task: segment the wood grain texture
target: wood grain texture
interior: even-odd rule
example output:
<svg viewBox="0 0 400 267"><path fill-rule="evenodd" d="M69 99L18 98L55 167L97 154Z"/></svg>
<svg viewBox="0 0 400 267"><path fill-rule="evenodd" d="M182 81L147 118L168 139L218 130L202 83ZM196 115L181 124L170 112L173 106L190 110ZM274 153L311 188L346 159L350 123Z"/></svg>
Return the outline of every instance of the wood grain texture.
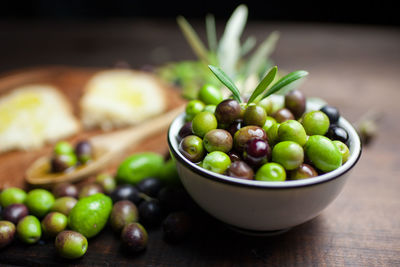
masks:
<svg viewBox="0 0 400 267"><path fill-rule="evenodd" d="M66 97L72 105L74 115L78 118L80 117L79 100L83 93L86 82L100 69L90 68L83 68L63 67L60 66L56 67L50 67L34 68L18 71L3 75L0 79L0 95L4 94L16 87L26 84L39 84L43 83L52 85L59 89ZM16 151L0 154L0 188L4 188L10 186L27 187L24 181L25 172L32 163L41 156L49 155L53 145L48 144L42 148L32 151ZM185 102L180 98L179 91L172 87L164 86L164 91L167 101L167 112L179 106ZM72 142L74 142L92 137L98 135L105 134L105 132L98 130L82 130L78 134L66 139ZM117 156L117 159L112 161L108 170L114 170L119 158L123 158L133 153L142 149L140 144L139 146L128 147L122 154ZM150 139L156 139L165 137L166 130L163 130L154 134L149 136L143 143L144 146ZM166 153L167 149L165 146L161 152Z"/></svg>
<svg viewBox="0 0 400 267"><path fill-rule="evenodd" d="M70 264L76 266L228 266L400 266L400 144L399 140L400 128L400 89L400 31L396 28L320 25L251 23L246 30L246 35L254 35L260 40L273 29L279 30L282 37L273 58L280 68L290 71L301 68L310 71L308 81L300 88L309 96L319 96L327 99L330 104L337 106L345 117L353 122L368 110L377 109L384 113L378 137L369 147L364 147L362 156L341 194L320 216L279 236L259 238L239 235L212 219L197 229L192 238L179 245L169 245L163 241L160 229L150 230L150 242L147 251L136 256L123 254L120 250L118 238L107 231L90 241L88 252L81 260L68 262L58 258L51 243L28 246L14 244L0 252L0 264L42 266ZM145 64L157 64L166 60L178 60L192 57L191 52L173 21L115 21L110 23L87 24L83 23L0 23L0 70L44 64L68 64L82 66L111 66L118 60L124 60L137 68ZM166 150L165 138L161 136L143 143L142 150ZM202 24L193 24L203 35ZM0 162L0 168L9 169ZM14 168L6 174L12 176Z"/></svg>

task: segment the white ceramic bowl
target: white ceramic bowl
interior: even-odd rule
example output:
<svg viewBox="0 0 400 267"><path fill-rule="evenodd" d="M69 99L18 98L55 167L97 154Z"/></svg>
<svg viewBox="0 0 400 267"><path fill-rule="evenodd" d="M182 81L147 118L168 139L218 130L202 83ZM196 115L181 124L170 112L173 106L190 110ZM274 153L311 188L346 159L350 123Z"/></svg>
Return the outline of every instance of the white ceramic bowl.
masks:
<svg viewBox="0 0 400 267"><path fill-rule="evenodd" d="M177 168L181 181L188 192L197 203L202 208L217 219L228 224L244 230L253 232L264 231L278 231L298 225L315 217L333 201L341 191L352 169L360 157L361 153L361 144L358 134L349 122L341 117L338 124L348 131L349 137L349 143L350 155L348 160L344 165L333 171L316 177L302 180L279 182L269 182L239 179L215 173L202 168L186 159L178 150L177 134L184 123L184 114L180 114L171 124L168 134L168 141L170 149L177 162Z"/></svg>

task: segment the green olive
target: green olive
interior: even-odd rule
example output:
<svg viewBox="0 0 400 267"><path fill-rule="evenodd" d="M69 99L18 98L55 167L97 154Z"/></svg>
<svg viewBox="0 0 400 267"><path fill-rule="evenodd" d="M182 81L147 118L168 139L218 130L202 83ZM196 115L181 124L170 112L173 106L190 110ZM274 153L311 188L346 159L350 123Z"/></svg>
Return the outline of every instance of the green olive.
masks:
<svg viewBox="0 0 400 267"><path fill-rule="evenodd" d="M271 163L267 163L260 167L256 173L255 178L255 180L264 181L285 181L286 179L286 171L280 164L272 162Z"/></svg>
<svg viewBox="0 0 400 267"><path fill-rule="evenodd" d="M259 138L265 140L267 140L267 136L263 129L257 126L245 126L240 129L235 133L234 138L234 145L235 149L239 152L243 151L244 147L249 140L253 138Z"/></svg>
<svg viewBox="0 0 400 267"><path fill-rule="evenodd" d="M217 105L223 100L223 96L222 95L221 90L210 84L206 84L200 89L199 93L198 98L202 101L207 105Z"/></svg>
<svg viewBox="0 0 400 267"><path fill-rule="evenodd" d="M280 123L275 123L268 129L267 134L268 138L268 142L270 145L271 146L275 145L276 142L278 142L278 132L280 125Z"/></svg>
<svg viewBox="0 0 400 267"><path fill-rule="evenodd" d="M68 216L69 213L76 204L77 203L77 199L72 197L63 197L56 199L51 209L51 211L59 212L67 216Z"/></svg>
<svg viewBox="0 0 400 267"><path fill-rule="evenodd" d="M344 164L348 160L350 152L349 153L349 149L346 144L340 141L336 140L331 142L333 142L333 143L338 149L342 156L342 164Z"/></svg>
<svg viewBox="0 0 400 267"><path fill-rule="evenodd" d="M226 153L230 151L232 149L233 141L232 137L228 131L220 129L216 129L209 131L204 137L203 142L205 149L209 152L217 151L221 151Z"/></svg>
<svg viewBox="0 0 400 267"><path fill-rule="evenodd" d="M116 182L115 178L111 175L107 173L100 173L96 178L96 183L100 185L105 193L109 194L116 189Z"/></svg>
<svg viewBox="0 0 400 267"><path fill-rule="evenodd" d="M182 139L179 146L179 150L185 157L186 158L192 162L198 162L202 160L205 154L205 150L203 146L203 142L202 139L197 136L193 135L189 135Z"/></svg>
<svg viewBox="0 0 400 267"><path fill-rule="evenodd" d="M34 216L30 215L29 215L27 216L26 216L18 222L17 229L17 233L20 240L25 243L31 244L35 243L40 239L41 235L42 234L40 221Z"/></svg>
<svg viewBox="0 0 400 267"><path fill-rule="evenodd" d="M278 131L278 140L281 141L293 141L297 143L301 146L305 144L307 140L307 136L302 124L295 120L289 120L280 124Z"/></svg>
<svg viewBox="0 0 400 267"><path fill-rule="evenodd" d="M272 117L268 116L267 115L266 120L263 127L262 127L265 132L267 132L269 129L270 128L275 124L278 122Z"/></svg>
<svg viewBox="0 0 400 267"><path fill-rule="evenodd" d="M328 130L330 123L329 119L327 115L321 111L312 111L307 113L303 116L302 123L307 134L311 136L312 135L325 135Z"/></svg>
<svg viewBox="0 0 400 267"><path fill-rule="evenodd" d="M265 111L262 107L255 105L250 105L246 108L243 119L245 125L257 125L255 126L263 127L265 123L267 115Z"/></svg>
<svg viewBox="0 0 400 267"><path fill-rule="evenodd" d="M342 155L337 147L329 138L319 135L310 136L304 147L306 156L310 159L315 167L324 172L328 172L336 169L341 166L342 162Z"/></svg>
<svg viewBox="0 0 400 267"><path fill-rule="evenodd" d="M86 253L88 246L88 242L85 236L77 232L68 230L69 231L63 231L58 234L55 240L55 247L59 255L64 258L70 259L74 259L82 257Z"/></svg>
<svg viewBox="0 0 400 267"><path fill-rule="evenodd" d="M222 174L228 169L231 163L230 157L226 154L223 152L217 151L216 151L209 153L204 159L202 164L203 168L204 168L211 171Z"/></svg>
<svg viewBox="0 0 400 267"><path fill-rule="evenodd" d="M26 199L25 204L28 208L31 214L32 214L40 218L44 217L50 210L52 207L55 201L53 194L48 191L44 189L33 189L27 194L27 198Z"/></svg>
<svg viewBox="0 0 400 267"><path fill-rule="evenodd" d="M116 177L117 182L127 184L135 184L148 177L157 177L164 163L164 158L160 154L151 152L144 152L140 153L137 153L127 158L122 162L118 168L117 172Z"/></svg>
<svg viewBox="0 0 400 267"><path fill-rule="evenodd" d="M217 128L218 124L216 117L212 114L208 112L199 112L194 118L192 123L192 127L193 133L200 137L204 137L205 134L210 131Z"/></svg>
<svg viewBox="0 0 400 267"><path fill-rule="evenodd" d="M259 102L258 101L258 105L264 108L267 114L272 114L276 112L278 110L284 108L284 102L282 97L276 95L272 95L268 97L263 99Z"/></svg>
<svg viewBox="0 0 400 267"><path fill-rule="evenodd" d="M25 201L27 195L24 190L15 187L11 187L3 190L0 194L0 206L5 207L6 207L12 204L23 204Z"/></svg>
<svg viewBox="0 0 400 267"><path fill-rule="evenodd" d="M206 105L203 110L204 111L214 114L216 109L216 105Z"/></svg>
<svg viewBox="0 0 400 267"><path fill-rule="evenodd" d="M54 237L60 232L64 230L67 226L67 218L64 214L57 212L51 212L46 215L46 217L41 221L42 230L45 235L49 237Z"/></svg>
<svg viewBox="0 0 400 267"><path fill-rule="evenodd" d="M74 147L73 149L72 145L65 141L61 141L57 143L54 148L54 154L57 155L73 154L74 152Z"/></svg>
<svg viewBox="0 0 400 267"><path fill-rule="evenodd" d="M194 117L203 110L205 106L203 102L198 100L192 100L187 104L186 109L186 118L185 116L186 121L190 121L193 120Z"/></svg>
<svg viewBox="0 0 400 267"><path fill-rule="evenodd" d="M298 143L291 141L284 141L277 144L276 144L272 150L272 161L273 161L280 164L287 170L293 170L297 168L303 163L304 157L304 153L303 149Z"/></svg>

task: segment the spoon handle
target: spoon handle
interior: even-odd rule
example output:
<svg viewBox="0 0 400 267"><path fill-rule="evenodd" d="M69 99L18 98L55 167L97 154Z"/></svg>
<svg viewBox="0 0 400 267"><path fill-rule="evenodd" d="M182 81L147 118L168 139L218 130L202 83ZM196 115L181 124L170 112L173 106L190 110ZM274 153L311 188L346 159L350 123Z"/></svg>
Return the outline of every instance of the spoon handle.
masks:
<svg viewBox="0 0 400 267"><path fill-rule="evenodd" d="M178 107L152 119L143 122L136 126L123 130L112 133L96 136L90 139L90 141L94 147L99 147L107 149L109 152L113 152L114 155L125 152L124 150L138 143L144 139L162 130L167 128L175 117L180 114L184 110L184 106L182 105Z"/></svg>

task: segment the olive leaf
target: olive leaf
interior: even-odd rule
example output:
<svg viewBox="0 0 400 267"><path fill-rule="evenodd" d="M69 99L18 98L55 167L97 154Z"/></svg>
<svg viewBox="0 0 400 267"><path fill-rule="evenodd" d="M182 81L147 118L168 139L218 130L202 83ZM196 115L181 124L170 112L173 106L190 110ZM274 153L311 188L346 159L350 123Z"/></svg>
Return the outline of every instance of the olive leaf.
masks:
<svg viewBox="0 0 400 267"><path fill-rule="evenodd" d="M208 62L208 52L204 45L192 27L184 17L180 16L177 17L177 22L181 29L183 33L183 34L193 50L197 57L207 63Z"/></svg>
<svg viewBox="0 0 400 267"><path fill-rule="evenodd" d="M272 52L274 51L276 44L279 39L279 32L274 31L266 38L252 54L246 65L247 67L246 71L245 72L245 77L247 77L251 75L252 74L258 74L258 72L264 63L269 57Z"/></svg>
<svg viewBox="0 0 400 267"><path fill-rule="evenodd" d="M249 104L254 101L257 97L265 91L265 90L271 83L274 79L277 73L278 68L276 67L278 66L274 66L263 79L258 85L251 95L247 103Z"/></svg>
<svg viewBox="0 0 400 267"><path fill-rule="evenodd" d="M256 38L253 36L251 36L246 39L241 48L241 57L245 56L247 54L255 47L256 43Z"/></svg>
<svg viewBox="0 0 400 267"><path fill-rule="evenodd" d="M274 84L262 97L262 99L267 97L270 95L275 93L284 87L308 75L308 72L303 70L297 70L299 71L295 71L283 77Z"/></svg>
<svg viewBox="0 0 400 267"><path fill-rule="evenodd" d="M216 30L215 19L213 15L212 14L208 14L206 17L206 31L209 48L211 52L216 53L217 49L217 37Z"/></svg>
<svg viewBox="0 0 400 267"><path fill-rule="evenodd" d="M218 67L210 65L207 66L210 68L210 69L219 80L232 92L233 96L233 98L239 102L239 103L243 102L241 100L240 93L238 89L234 83L228 76L227 74Z"/></svg>
<svg viewBox="0 0 400 267"><path fill-rule="evenodd" d="M248 10L246 6L242 4L237 7L229 19L226 25L225 30L221 38L218 49L218 60L222 69L224 69L226 73L232 77L236 75L236 67L237 63L240 58L240 37L243 31L246 24L248 14Z"/></svg>

